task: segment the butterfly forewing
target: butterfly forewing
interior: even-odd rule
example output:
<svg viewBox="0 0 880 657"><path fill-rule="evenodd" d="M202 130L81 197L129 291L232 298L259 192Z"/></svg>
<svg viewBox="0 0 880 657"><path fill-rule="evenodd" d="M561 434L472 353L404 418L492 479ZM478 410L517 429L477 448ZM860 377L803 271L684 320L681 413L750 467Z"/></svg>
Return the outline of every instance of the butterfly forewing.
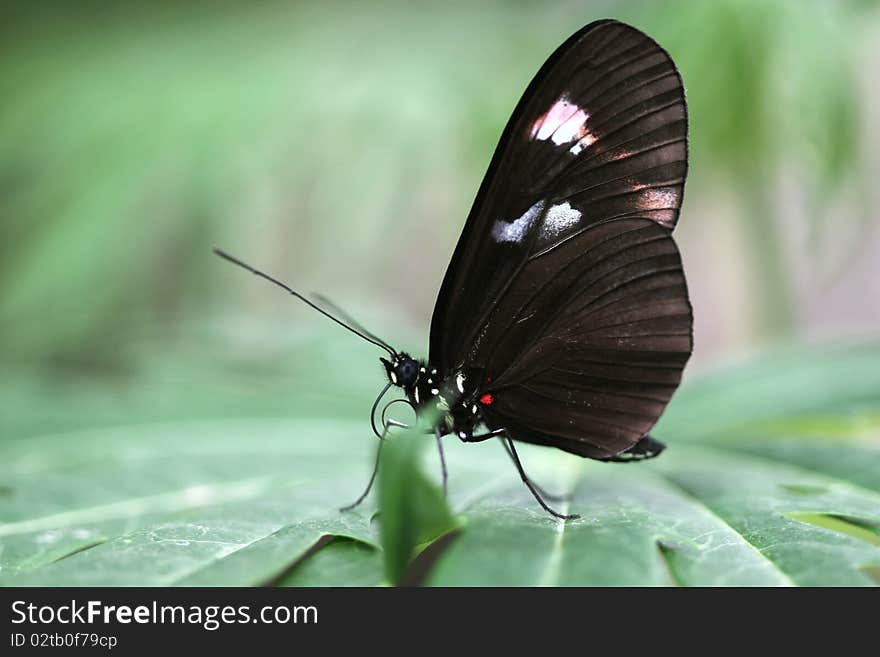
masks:
<svg viewBox="0 0 880 657"><path fill-rule="evenodd" d="M494 400L483 412L491 428L506 427L514 439L552 445L593 458L605 458L629 447L650 429L674 391L691 350L691 313L679 256L670 234L679 214L687 165L687 121L682 82L668 54L644 33L614 21L599 21L578 32L552 55L527 89L507 125L471 211L440 290L432 321L430 359L447 377L458 371L481 372Z"/></svg>
<svg viewBox="0 0 880 657"><path fill-rule="evenodd" d="M613 20L590 24L567 41L550 58L530 84L507 125L467 221L440 290L431 327L431 359L445 371L454 370L474 358L473 347L495 303L512 283L528 257L547 250L596 222L628 216L645 216L669 228L674 226L681 203L686 165L686 110L680 77L667 53L643 33Z"/></svg>

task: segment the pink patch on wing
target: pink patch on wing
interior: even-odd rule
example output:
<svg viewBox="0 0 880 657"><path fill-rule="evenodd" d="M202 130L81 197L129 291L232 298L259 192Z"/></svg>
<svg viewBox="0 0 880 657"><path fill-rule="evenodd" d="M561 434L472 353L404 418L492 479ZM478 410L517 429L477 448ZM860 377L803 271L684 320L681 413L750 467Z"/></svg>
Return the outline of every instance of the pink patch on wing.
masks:
<svg viewBox="0 0 880 657"><path fill-rule="evenodd" d="M557 145L563 144L582 139L588 133L585 124L589 114L563 97L555 102L553 106L533 123L530 135L532 139L545 140L550 139Z"/></svg>
<svg viewBox="0 0 880 657"><path fill-rule="evenodd" d="M641 192L638 204L640 209L647 210L658 210L678 207L680 200L680 191L668 188L660 188L658 189L648 189Z"/></svg>

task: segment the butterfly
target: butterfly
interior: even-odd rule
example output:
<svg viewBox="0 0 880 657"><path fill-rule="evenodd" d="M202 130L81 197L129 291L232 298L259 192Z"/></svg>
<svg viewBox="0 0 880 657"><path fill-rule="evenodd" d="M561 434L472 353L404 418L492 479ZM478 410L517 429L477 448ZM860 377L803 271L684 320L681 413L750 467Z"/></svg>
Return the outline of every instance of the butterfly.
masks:
<svg viewBox="0 0 880 657"><path fill-rule="evenodd" d="M612 462L635 461L657 456L665 445L648 435L678 386L693 346L692 311L680 256L672 236L681 208L688 163L687 112L682 80L668 53L643 32L616 20L600 20L577 31L552 54L528 86L505 127L442 282L431 321L429 355L427 361L396 350L323 297L309 299L278 280L219 250L217 254L280 286L321 313L388 352L381 360L388 380L370 411L373 430L383 440L396 420L385 420L385 405L378 428L376 418L380 401L391 387L400 388L417 415L435 417L432 429L440 455L445 490L447 477L442 439L450 435L468 443L499 439L527 487L544 510L563 520L579 516L559 512L546 501L558 501L528 477L516 449L517 442L549 446L586 458ZM367 497L380 462L378 455L368 487L350 509Z"/></svg>

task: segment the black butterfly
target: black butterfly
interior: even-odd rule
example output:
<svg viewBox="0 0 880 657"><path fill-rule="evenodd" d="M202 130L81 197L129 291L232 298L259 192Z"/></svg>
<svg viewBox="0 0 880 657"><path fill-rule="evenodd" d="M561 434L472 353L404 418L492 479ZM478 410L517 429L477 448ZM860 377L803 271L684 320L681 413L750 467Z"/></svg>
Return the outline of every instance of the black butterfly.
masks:
<svg viewBox="0 0 880 657"><path fill-rule="evenodd" d="M375 422L379 401L392 385L402 388L409 404L421 415L428 409L440 415L433 430L443 463L441 437L452 434L469 443L499 437L536 500L555 517L573 518L554 511L542 498L553 498L527 478L513 441L545 445L601 461L631 461L657 456L665 446L648 435L676 389L692 349L692 313L679 253L671 235L679 214L687 168L687 116L682 81L669 55L647 35L618 21L604 20L586 25L555 51L526 89L502 135L443 280L432 318L429 360L418 360L391 347L324 299L309 300L282 283L219 251L219 255L276 283L327 316L389 352L382 360L390 379L372 408L373 431L382 439L394 420Z"/></svg>

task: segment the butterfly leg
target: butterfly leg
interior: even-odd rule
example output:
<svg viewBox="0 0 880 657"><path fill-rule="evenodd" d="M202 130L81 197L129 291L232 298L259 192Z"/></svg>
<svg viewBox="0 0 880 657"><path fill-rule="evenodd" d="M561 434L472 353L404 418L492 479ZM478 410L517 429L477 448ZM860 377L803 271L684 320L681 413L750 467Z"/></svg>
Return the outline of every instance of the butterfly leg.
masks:
<svg viewBox="0 0 880 657"><path fill-rule="evenodd" d="M528 478L524 470L512 441L509 437L504 437L507 447L522 480L538 502L546 511L555 517L566 520L579 518L579 514L563 514L556 511L549 506L544 500L538 491Z"/></svg>
<svg viewBox="0 0 880 657"><path fill-rule="evenodd" d="M441 465L443 490L444 496L447 496L447 480L448 476L447 469L442 442L442 435L438 426L434 431Z"/></svg>
<svg viewBox="0 0 880 657"><path fill-rule="evenodd" d="M501 428L482 434L475 435L459 438L464 442L481 442L494 437L498 437L506 452L516 466L517 460L515 455L507 445L506 429ZM551 501L570 501L571 495L560 495L550 493L526 476L529 483L542 497Z"/></svg>
<svg viewBox="0 0 880 657"><path fill-rule="evenodd" d="M559 494L553 494L548 492L542 487L529 478L528 479L529 481L543 498L552 501L558 502L571 500L573 496L566 494L561 495ZM501 437L499 439L506 452L514 462L516 465L516 459L513 452L509 448L505 438Z"/></svg>
<svg viewBox="0 0 880 657"><path fill-rule="evenodd" d="M368 495L371 490L378 472L382 448L385 443L384 437L387 432L387 424L386 428L383 432L376 452L376 456L373 469L368 483L362 494L351 504L340 508L340 512L350 511L360 505Z"/></svg>
<svg viewBox="0 0 880 657"><path fill-rule="evenodd" d="M340 508L341 512L352 510L363 502L370 492L375 481L379 467L381 455L381 450L385 443L385 439L391 427L408 429L410 426L393 419L385 420L381 434L377 434L380 440L377 450L373 469L368 483L362 494L351 504ZM444 484L445 482L445 461L442 460L442 448L441 451L441 463L443 463L444 473Z"/></svg>

